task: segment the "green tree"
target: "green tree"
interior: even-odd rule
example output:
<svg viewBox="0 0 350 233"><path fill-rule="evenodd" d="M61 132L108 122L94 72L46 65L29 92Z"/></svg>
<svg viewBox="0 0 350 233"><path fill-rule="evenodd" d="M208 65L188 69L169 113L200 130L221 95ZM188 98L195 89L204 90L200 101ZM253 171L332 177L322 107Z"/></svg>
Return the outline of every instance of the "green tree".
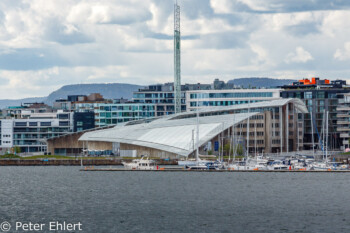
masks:
<svg viewBox="0 0 350 233"><path fill-rule="evenodd" d="M17 146L16 145L13 149L14 154L18 154L21 153L21 148Z"/></svg>

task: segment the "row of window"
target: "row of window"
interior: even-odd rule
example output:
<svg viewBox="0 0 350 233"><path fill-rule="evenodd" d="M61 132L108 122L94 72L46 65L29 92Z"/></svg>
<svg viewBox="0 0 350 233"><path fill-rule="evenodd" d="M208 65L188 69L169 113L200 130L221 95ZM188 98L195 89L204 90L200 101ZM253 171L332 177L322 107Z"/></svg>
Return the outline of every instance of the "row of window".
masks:
<svg viewBox="0 0 350 233"><path fill-rule="evenodd" d="M102 118L113 118L130 117L136 117L134 118L141 117L154 117L155 115L155 113L153 112L144 112L140 113L130 112L122 112L116 113L112 112L101 112L100 114L99 112L99 117Z"/></svg>
<svg viewBox="0 0 350 233"><path fill-rule="evenodd" d="M169 92L165 93L135 93L133 94L133 98L143 99L146 98L174 98L174 92ZM181 95L182 98L185 98L185 92L182 92Z"/></svg>
<svg viewBox="0 0 350 233"><path fill-rule="evenodd" d="M335 93L327 93L324 91L320 91L314 92L308 91L306 92L282 92L282 96L285 98L290 98L309 99L323 99L327 98L329 99L333 99L337 98L337 94Z"/></svg>
<svg viewBox="0 0 350 233"><path fill-rule="evenodd" d="M255 115L249 118L252 120L260 120L264 119L264 116L262 115Z"/></svg>
<svg viewBox="0 0 350 233"><path fill-rule="evenodd" d="M272 140L272 144L280 144L282 142L279 140Z"/></svg>
<svg viewBox="0 0 350 233"><path fill-rule="evenodd" d="M110 106L100 106L100 111L154 111L155 107L153 105L145 106L134 105L120 106L112 106L108 105Z"/></svg>
<svg viewBox="0 0 350 233"><path fill-rule="evenodd" d="M243 100L241 101L198 101L198 105L201 106L227 106L236 105L252 103L264 101L262 100L253 100L249 101L247 100ZM197 101L191 101L190 104L191 107L193 107L197 106Z"/></svg>
<svg viewBox="0 0 350 233"><path fill-rule="evenodd" d="M250 98L269 97L273 97L273 93L271 92L240 92L238 93L200 93L190 94L190 99L194 99L213 98Z"/></svg>
<svg viewBox="0 0 350 233"><path fill-rule="evenodd" d="M29 126L31 127L35 127L39 125L37 124L40 123L40 126L44 127L48 127L52 126L52 123L50 122L29 122ZM15 122L15 127L27 127L27 122ZM69 126L69 121L59 121L59 126Z"/></svg>
<svg viewBox="0 0 350 233"><path fill-rule="evenodd" d="M259 144L264 144L264 140L249 140L249 142L250 146L256 144L254 143Z"/></svg>
<svg viewBox="0 0 350 233"><path fill-rule="evenodd" d="M264 136L264 132L256 132L256 136ZM255 136L255 132L251 132L250 131L249 136L254 137ZM246 136L246 132L241 132L243 133L239 133L239 135L245 137Z"/></svg>

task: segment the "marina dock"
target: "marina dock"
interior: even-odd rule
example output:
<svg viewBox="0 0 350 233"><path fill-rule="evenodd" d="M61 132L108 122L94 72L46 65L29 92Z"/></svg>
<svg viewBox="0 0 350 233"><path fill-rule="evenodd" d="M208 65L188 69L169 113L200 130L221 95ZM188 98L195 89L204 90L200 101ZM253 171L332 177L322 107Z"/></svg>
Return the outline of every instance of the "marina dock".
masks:
<svg viewBox="0 0 350 233"><path fill-rule="evenodd" d="M158 169L159 170L140 170L134 169L134 170L122 168L102 168L86 167L79 170L82 171L92 171L119 172L250 172L254 173L265 172L280 172L284 173L289 172L313 172L320 173L318 172L337 173L343 173L350 172L350 170L297 170L231 170L223 169L217 170L213 169L209 170L208 169L202 170L194 170L188 169L181 167L171 167L167 168L163 167Z"/></svg>

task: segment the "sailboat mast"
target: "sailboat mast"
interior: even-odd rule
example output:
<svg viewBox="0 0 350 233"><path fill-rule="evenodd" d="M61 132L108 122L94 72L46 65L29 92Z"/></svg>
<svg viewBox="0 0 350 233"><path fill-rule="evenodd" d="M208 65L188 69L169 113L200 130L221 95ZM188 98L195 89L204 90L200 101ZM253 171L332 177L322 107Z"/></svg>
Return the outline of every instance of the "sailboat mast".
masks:
<svg viewBox="0 0 350 233"><path fill-rule="evenodd" d="M250 111L250 101L249 99L248 106L248 112L247 127L247 148L246 157L248 160L249 150L249 139L250 123L250 119L249 115Z"/></svg>
<svg viewBox="0 0 350 233"><path fill-rule="evenodd" d="M315 160L315 154L314 147L315 149L314 144L314 138L313 123L312 112L310 112L311 125L312 135L312 146L313 156Z"/></svg>
<svg viewBox="0 0 350 233"><path fill-rule="evenodd" d="M199 161L199 112L198 97L197 100L197 107L196 122L196 161Z"/></svg>
<svg viewBox="0 0 350 233"><path fill-rule="evenodd" d="M194 139L195 141L194 134L194 130L195 132L194 128L192 131L192 151L195 151L195 142Z"/></svg>
<svg viewBox="0 0 350 233"><path fill-rule="evenodd" d="M326 112L324 109L323 119L322 130L323 128L322 133L322 150L323 160L325 156L325 151L324 149L325 145L324 141L325 143L325 122Z"/></svg>
<svg viewBox="0 0 350 233"><path fill-rule="evenodd" d="M232 149L232 157L234 156L233 154L234 148L234 144L235 128L235 113L233 116L233 123L232 128L231 139L230 146L229 159L230 161L230 155Z"/></svg>
<svg viewBox="0 0 350 233"><path fill-rule="evenodd" d="M326 114L326 155L325 153L326 158L326 162L327 162L328 152L328 123L329 111L327 111Z"/></svg>
<svg viewBox="0 0 350 233"><path fill-rule="evenodd" d="M255 140L254 138L255 144L255 157L257 157L257 139L256 141L257 137L256 139L257 135L256 126L256 120L255 123Z"/></svg>
<svg viewBox="0 0 350 233"><path fill-rule="evenodd" d="M233 128L232 126L231 131L230 133L230 128L228 128L229 144L230 142L229 146L228 161L229 163L230 159L231 152L232 138L233 132Z"/></svg>

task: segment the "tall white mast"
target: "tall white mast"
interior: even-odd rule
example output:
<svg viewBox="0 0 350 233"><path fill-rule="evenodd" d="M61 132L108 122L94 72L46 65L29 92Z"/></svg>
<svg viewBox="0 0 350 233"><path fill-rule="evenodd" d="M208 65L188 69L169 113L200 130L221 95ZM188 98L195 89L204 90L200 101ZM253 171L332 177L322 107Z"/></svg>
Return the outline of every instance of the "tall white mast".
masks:
<svg viewBox="0 0 350 233"><path fill-rule="evenodd" d="M180 22L180 7L177 3L177 0L174 6L174 97L175 113L180 113L181 111L181 43Z"/></svg>

